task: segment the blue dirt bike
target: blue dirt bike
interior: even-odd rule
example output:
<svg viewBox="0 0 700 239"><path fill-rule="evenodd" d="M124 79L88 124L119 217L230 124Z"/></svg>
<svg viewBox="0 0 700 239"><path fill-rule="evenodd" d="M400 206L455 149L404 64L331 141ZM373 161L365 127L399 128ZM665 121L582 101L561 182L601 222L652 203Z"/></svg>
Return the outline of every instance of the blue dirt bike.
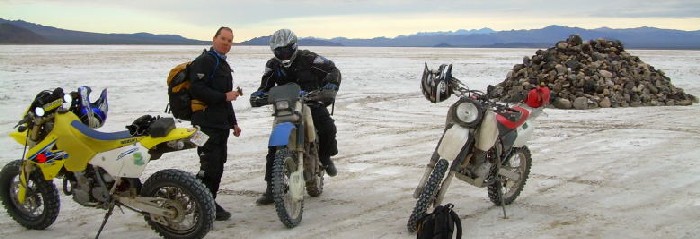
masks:
<svg viewBox="0 0 700 239"><path fill-rule="evenodd" d="M313 121L309 104L321 104L322 100L334 97L335 91L321 91L303 92L298 84L289 83L284 85L271 88L268 94L251 99L253 107L258 107L268 104L272 104L274 112L274 125L269 140L269 146L276 149L272 173L272 194L278 216L285 226L292 229L302 221L304 190L312 197L319 197L323 191L325 168L320 162L318 155L318 136Z"/></svg>

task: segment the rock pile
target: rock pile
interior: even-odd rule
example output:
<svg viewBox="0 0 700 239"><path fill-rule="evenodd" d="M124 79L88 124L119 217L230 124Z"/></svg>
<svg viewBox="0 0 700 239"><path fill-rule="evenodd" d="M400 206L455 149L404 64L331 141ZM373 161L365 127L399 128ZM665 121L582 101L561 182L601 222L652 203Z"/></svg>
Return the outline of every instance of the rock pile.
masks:
<svg viewBox="0 0 700 239"><path fill-rule="evenodd" d="M571 35L567 40L558 42L555 46L545 50L539 50L531 57L523 57L523 64L516 64L508 74L506 80L491 88L489 95L502 101L511 101L522 98L529 90L538 84L544 84L550 87L552 94L552 106L563 109L580 109L641 106L688 105L699 102L695 96L684 93L683 89L673 86L670 78L665 76L664 71L658 70L624 51L622 42L599 39L584 42L579 35Z"/></svg>

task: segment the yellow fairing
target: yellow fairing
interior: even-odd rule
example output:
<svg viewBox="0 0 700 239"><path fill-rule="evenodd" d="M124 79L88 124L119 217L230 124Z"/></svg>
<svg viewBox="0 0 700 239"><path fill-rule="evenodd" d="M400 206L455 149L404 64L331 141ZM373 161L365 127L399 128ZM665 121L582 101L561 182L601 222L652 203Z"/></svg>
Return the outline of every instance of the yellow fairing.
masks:
<svg viewBox="0 0 700 239"><path fill-rule="evenodd" d="M80 121L75 114L69 113L57 113L55 116L55 125L48 137L56 137L56 147L69 155L64 164L67 171L84 171L89 161L93 158L95 154L127 145L130 145L138 141L137 137L132 138L113 140L100 140L88 137L70 125L74 121Z"/></svg>
<svg viewBox="0 0 700 239"><path fill-rule="evenodd" d="M32 157L43 150L58 153L66 153L65 159L61 160L50 161L46 163L34 163L37 167L41 169L46 179L51 179L56 176L62 167L72 172L85 170L89 162L94 158L96 154L122 147L135 144L139 141L145 148L149 149L164 142L186 138L190 137L196 132L196 128L176 128L172 130L164 137L153 137L147 136L122 138L111 140L103 140L90 137L84 134L74 127L70 125L75 122L80 122L76 115L67 111L66 113L56 113L54 120L54 129L40 142L28 150L27 157ZM25 145L26 141L26 133L14 132L9 135L20 144Z"/></svg>

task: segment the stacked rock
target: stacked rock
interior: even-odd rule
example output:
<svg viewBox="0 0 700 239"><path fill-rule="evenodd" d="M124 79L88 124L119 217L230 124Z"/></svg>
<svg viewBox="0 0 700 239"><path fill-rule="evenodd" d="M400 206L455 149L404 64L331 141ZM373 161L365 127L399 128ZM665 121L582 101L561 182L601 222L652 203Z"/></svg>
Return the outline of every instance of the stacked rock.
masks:
<svg viewBox="0 0 700 239"><path fill-rule="evenodd" d="M557 108L566 109L579 109L642 106L688 105L699 102L695 96L684 93L683 89L673 86L670 78L665 76L664 71L658 70L625 51L621 42L598 39L585 42L577 35L571 35L567 40L558 42L555 46L545 50L539 50L531 57L523 57L523 64L516 64L508 74L506 80L491 88L490 97L503 101L512 102L520 98L539 83L550 87L552 94L552 105Z"/></svg>

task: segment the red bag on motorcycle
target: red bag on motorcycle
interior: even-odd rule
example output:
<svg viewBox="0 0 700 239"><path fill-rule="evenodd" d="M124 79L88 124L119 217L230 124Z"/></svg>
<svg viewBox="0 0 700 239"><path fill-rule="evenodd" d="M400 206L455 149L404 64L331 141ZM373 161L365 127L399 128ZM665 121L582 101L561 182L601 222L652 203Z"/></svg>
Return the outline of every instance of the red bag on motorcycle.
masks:
<svg viewBox="0 0 700 239"><path fill-rule="evenodd" d="M544 106L550 103L550 93L551 93L550 89L546 86L538 86L530 90L524 102L529 106L533 108L537 108L543 106Z"/></svg>

